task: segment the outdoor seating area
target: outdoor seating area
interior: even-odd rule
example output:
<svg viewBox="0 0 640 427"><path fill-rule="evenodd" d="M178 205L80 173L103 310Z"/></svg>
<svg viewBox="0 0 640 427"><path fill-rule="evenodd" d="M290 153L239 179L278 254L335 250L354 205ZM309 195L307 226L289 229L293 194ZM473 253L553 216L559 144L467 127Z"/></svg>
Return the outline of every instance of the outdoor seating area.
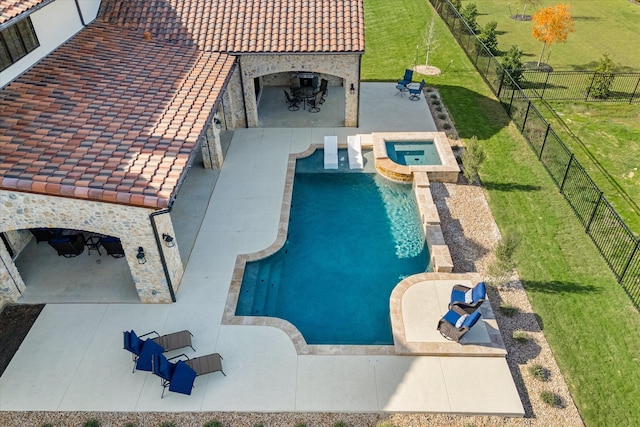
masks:
<svg viewBox="0 0 640 427"><path fill-rule="evenodd" d="M312 113L316 113L320 111L320 107L326 100L328 93L328 80L324 78L320 78L320 82L318 85L318 76L314 73L299 73L291 77L289 90L284 89L285 101L290 111L298 111L302 103L303 110L307 110Z"/></svg>
<svg viewBox="0 0 640 427"><path fill-rule="evenodd" d="M67 258L73 258L83 253L86 247L89 256L93 250L101 256L100 247L102 247L106 250L107 254L115 258L120 258L126 256L119 237L107 236L95 233L78 230L55 228L34 228L29 230L34 237L37 243L46 242L57 251L58 255Z"/></svg>
<svg viewBox="0 0 640 427"><path fill-rule="evenodd" d="M402 79L398 81L395 87L397 89L396 96L399 95L403 97L405 93L409 93L409 99L413 101L417 101L420 99L420 95L426 83L424 79L417 85L412 82L413 76L413 70L409 69L405 69L404 75Z"/></svg>

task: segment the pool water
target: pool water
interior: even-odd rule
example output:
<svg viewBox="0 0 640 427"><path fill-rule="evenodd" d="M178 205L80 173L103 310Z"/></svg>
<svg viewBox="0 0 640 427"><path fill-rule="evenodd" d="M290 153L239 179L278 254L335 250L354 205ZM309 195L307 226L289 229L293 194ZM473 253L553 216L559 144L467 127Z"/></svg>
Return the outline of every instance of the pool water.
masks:
<svg viewBox="0 0 640 427"><path fill-rule="evenodd" d="M264 259L246 264L236 315L278 317L289 321L301 332L308 344L393 345L389 311L389 298L393 289L404 277L426 271L429 259L411 185L392 183L376 174L364 173L297 173L295 176L287 241L281 250Z"/></svg>
<svg viewBox="0 0 640 427"><path fill-rule="evenodd" d="M387 156L394 162L399 164L408 166L415 165L441 165L442 163L437 151L436 146L433 141L386 141Z"/></svg>

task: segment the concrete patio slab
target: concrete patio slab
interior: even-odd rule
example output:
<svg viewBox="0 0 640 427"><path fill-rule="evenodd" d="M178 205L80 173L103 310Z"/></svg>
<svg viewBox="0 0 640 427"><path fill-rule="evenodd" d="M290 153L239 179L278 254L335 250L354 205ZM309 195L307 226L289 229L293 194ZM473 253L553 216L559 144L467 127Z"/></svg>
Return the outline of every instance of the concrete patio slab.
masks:
<svg viewBox="0 0 640 427"><path fill-rule="evenodd" d="M305 151L313 143L320 144L324 135L335 135L346 144L346 136L359 133L400 130L432 131L426 101L414 102L394 96L394 84L363 84L361 94L363 98L361 128L320 127L283 129L242 129L235 132L190 255L176 303L167 305L145 305L137 303L47 304L0 380L0 411L161 411L174 412L197 411L244 411L447 412L522 416L524 411L504 357L460 357L349 355L299 355L289 336L281 330L270 326L220 325L236 255L263 250L273 243L278 233L278 205L282 200L289 153ZM131 355L123 349L122 331L129 329L142 333L155 329L161 334L188 328L194 333L193 343L196 350L183 349L189 357L216 352L222 354L225 377L220 372L198 377L191 396L167 392L162 400L160 380L149 372L131 373ZM441 313L445 290L435 291Z"/></svg>

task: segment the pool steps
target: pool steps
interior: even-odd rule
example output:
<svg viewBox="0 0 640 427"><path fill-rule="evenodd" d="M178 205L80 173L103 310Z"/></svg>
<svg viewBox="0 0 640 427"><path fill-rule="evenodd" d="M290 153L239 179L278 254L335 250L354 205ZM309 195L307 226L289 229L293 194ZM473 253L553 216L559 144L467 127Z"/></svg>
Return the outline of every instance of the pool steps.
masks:
<svg viewBox="0 0 640 427"><path fill-rule="evenodd" d="M348 151L349 165L350 169L363 169L364 165L361 146L360 135L348 135Z"/></svg>
<svg viewBox="0 0 640 427"><path fill-rule="evenodd" d="M324 136L324 169L338 169L338 143L337 136Z"/></svg>
<svg viewBox="0 0 640 427"><path fill-rule="evenodd" d="M251 298L240 298L236 312L239 315L251 315L274 316L277 307L278 295L281 278L282 262L277 262L274 264L260 264L259 270L249 272L249 269L245 270L243 281L242 291L250 294Z"/></svg>

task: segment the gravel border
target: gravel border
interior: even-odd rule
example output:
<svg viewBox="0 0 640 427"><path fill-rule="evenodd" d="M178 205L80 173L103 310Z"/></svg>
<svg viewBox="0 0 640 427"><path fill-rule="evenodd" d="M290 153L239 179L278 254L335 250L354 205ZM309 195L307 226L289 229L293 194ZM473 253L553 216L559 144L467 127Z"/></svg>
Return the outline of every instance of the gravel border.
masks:
<svg viewBox="0 0 640 427"><path fill-rule="evenodd" d="M364 414L352 413L257 413L215 412L179 413L49 412L0 412L0 426L38 427L48 423L54 426L81 426L90 419L98 420L101 426L159 426L166 422L177 426L203 426L206 422L217 421L223 426L254 427L275 427L294 426L319 427L332 426L340 422L352 427L369 426L402 427L425 426L580 426L584 425L553 355L518 277L516 273L505 285L488 287L489 298L508 352L507 362L525 410L525 418L483 417L439 414L379 413ZM469 185L460 174L457 184L431 182L431 189L440 217L442 230L454 263L454 272L478 272L486 278L488 268L494 259L493 250L501 236L489 208L483 189L478 184ZM464 144L459 138L452 120L436 89L426 88L424 94L438 129L447 133L455 152L459 154ZM544 369L546 381L537 380L529 372L529 367L540 364ZM502 302L517 308L516 314L510 318L499 311ZM550 392L556 399L556 406L543 403L541 392ZM524 344L513 339L513 331L520 331L529 337ZM433 100L440 100L441 111L435 111ZM447 119L438 119L439 113L444 113ZM473 396L460 396L467 399Z"/></svg>

